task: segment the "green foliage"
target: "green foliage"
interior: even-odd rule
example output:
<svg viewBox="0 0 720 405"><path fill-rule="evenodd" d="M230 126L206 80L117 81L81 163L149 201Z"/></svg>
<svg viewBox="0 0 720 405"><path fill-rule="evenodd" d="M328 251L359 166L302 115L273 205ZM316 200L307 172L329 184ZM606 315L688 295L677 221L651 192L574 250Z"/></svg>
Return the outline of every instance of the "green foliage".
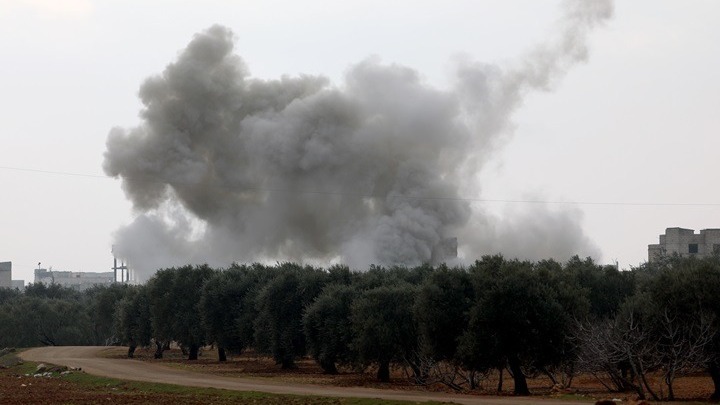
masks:
<svg viewBox="0 0 720 405"><path fill-rule="evenodd" d="M145 286L127 288L126 296L117 303L117 308L115 314L115 329L121 343L128 345L132 348L139 346L150 346L152 336L151 321L148 293Z"/></svg>
<svg viewBox="0 0 720 405"><path fill-rule="evenodd" d="M82 292L55 284L46 285L41 283L31 284L22 292L16 290L0 291L0 346L27 347L41 345L99 345L117 343L117 334L115 328L115 311L118 303L126 293L127 287L122 285L96 287Z"/></svg>
<svg viewBox="0 0 720 405"><path fill-rule="evenodd" d="M276 362L284 368L291 368L295 367L294 361L296 357L304 355L306 351L305 337L302 322L302 316L304 308L311 303L320 292L326 280L327 274L321 270L310 267L302 267L294 264L287 263L277 266L272 277L259 292L256 299L257 318L254 323L256 349L272 355Z"/></svg>
<svg viewBox="0 0 720 405"><path fill-rule="evenodd" d="M175 275L175 269L164 269L157 271L153 277L148 281L146 285L150 311L151 326L153 333L153 338L158 341L167 341L172 340L174 333L173 328L176 309L175 303L181 297L176 297L173 293L173 286Z"/></svg>
<svg viewBox="0 0 720 405"><path fill-rule="evenodd" d="M559 365L570 350L568 337L573 325L573 313L582 309L582 302L575 299L568 289L547 271L550 264L500 260L496 257L488 257L477 263L471 271L474 279L476 301L471 310L468 328L462 338L461 357L469 368L484 371L503 366L506 362L513 373L516 394L525 395L529 393L525 381L524 370L544 371L549 367Z"/></svg>
<svg viewBox="0 0 720 405"><path fill-rule="evenodd" d="M4 287L0 287L0 305L11 302L15 300L21 296L21 292L17 289L15 289Z"/></svg>
<svg viewBox="0 0 720 405"><path fill-rule="evenodd" d="M10 303L6 303L0 312L0 347L28 347L42 345L83 345L92 344L92 336L90 322L80 303L76 301L56 299L46 299L35 296L23 296Z"/></svg>
<svg viewBox="0 0 720 405"><path fill-rule="evenodd" d="M307 341L307 346L310 353L326 373L337 373L336 364L351 364L356 356L351 347L353 335L351 320L351 306L358 293L355 289L347 285L329 284L314 302L306 307L303 318L304 331Z"/></svg>
<svg viewBox="0 0 720 405"><path fill-rule="evenodd" d="M114 328L115 326L115 313L120 301L127 295L129 286L125 284L113 284L109 286L96 286L84 292L81 300L87 312L93 331L93 343L96 345L103 345L116 344L119 338Z"/></svg>
<svg viewBox="0 0 720 405"><path fill-rule="evenodd" d="M204 327L207 334L208 341L216 343L218 347L238 353L252 344L253 335L252 320L256 318L256 312L254 303L258 281L258 273L245 266L236 266L224 271L216 272L211 278L206 281L203 287L199 306Z"/></svg>
<svg viewBox="0 0 720 405"><path fill-rule="evenodd" d="M418 352L417 329L413 314L416 287L404 282L398 282L395 284L382 286L364 291L356 298L351 307L351 320L354 334L353 347L357 350L360 362L366 365L373 363L378 364L378 378L382 381L389 381L389 366L391 362L398 362L415 356Z"/></svg>
<svg viewBox="0 0 720 405"><path fill-rule="evenodd" d="M414 308L414 312L418 325L418 333L422 343L421 352L437 360L455 360L457 351L458 340L463 333L468 322L468 313L474 300L474 293L469 273L461 269L450 269L442 267L429 275L419 289Z"/></svg>
<svg viewBox="0 0 720 405"><path fill-rule="evenodd" d="M24 295L34 297L52 299L79 300L82 294L79 291L53 283L54 284L47 285L43 283L31 283L24 289Z"/></svg>
<svg viewBox="0 0 720 405"><path fill-rule="evenodd" d="M156 276L147 283L150 305L151 323L156 339L163 341L173 340L190 349L190 359L196 359L198 348L205 344L206 332L203 328L200 312L200 302L203 286L206 280L210 279L215 271L206 265L201 266L186 266L157 271Z"/></svg>
<svg viewBox="0 0 720 405"><path fill-rule="evenodd" d="M483 257L467 268L372 266L365 272L350 271L349 267L337 265L326 270L288 263L274 265L233 265L227 270L215 270L202 265L159 270L144 286L112 285L81 292L55 285L31 284L25 292L0 288L0 345L21 347L45 344L90 344L123 343L134 347L175 341L192 352L207 342L237 353L250 345L259 352L270 354L282 367L293 367L295 359L308 353L328 372L335 372L340 365L377 366L379 379L388 380L390 365L409 367L418 383L422 383L438 362L472 372L511 368L517 394L526 394L525 373L543 373L554 379L559 373L571 374L576 367L612 375L618 387L632 387L645 393L652 389L638 379L648 370L662 370L670 393L674 377L706 367L718 384L715 395L720 396L720 258L695 259L669 256L626 272L576 257L563 264L550 259L536 262L508 260L499 255Z"/></svg>
<svg viewBox="0 0 720 405"><path fill-rule="evenodd" d="M564 269L570 278L574 278L585 293L590 304L590 314L596 318L603 318L614 317L620 306L626 298L633 294L635 287L634 273L619 271L616 266L607 265L603 266L595 264L591 258L581 259L576 256L569 260Z"/></svg>
<svg viewBox="0 0 720 405"><path fill-rule="evenodd" d="M348 266L342 265L332 265L328 270L328 278L327 282L331 284L348 285L352 284L354 279L354 274Z"/></svg>

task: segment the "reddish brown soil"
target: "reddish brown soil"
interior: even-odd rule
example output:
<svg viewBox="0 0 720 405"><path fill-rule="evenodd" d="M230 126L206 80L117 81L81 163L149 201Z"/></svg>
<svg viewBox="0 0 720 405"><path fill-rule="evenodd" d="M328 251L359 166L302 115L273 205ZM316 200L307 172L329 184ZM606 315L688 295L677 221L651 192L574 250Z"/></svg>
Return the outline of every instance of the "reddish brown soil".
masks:
<svg viewBox="0 0 720 405"><path fill-rule="evenodd" d="M426 390L393 389L389 386L382 389L362 387L344 387L310 384L291 383L281 377L276 378L246 377L226 377L192 370L180 364L111 358L106 357L117 355L119 348L83 346L69 347L43 347L30 349L20 353L20 357L28 361L42 362L83 368L88 374L141 382L121 384L126 385L131 384L143 391L156 392L157 383L173 384L172 392L196 392L198 388L181 388L185 387L205 387L225 390L225 394L243 397L241 403L246 403L249 395L256 399L259 394L252 394L256 392L301 396L313 395L309 399L316 403L317 396L325 397L321 400L343 403L374 402L378 399L399 400L418 402L430 401L451 402L472 405L488 404L501 405L522 405L542 403L548 405L586 404L590 400L586 397L573 400L537 396L529 397L508 397L448 394L443 392L430 392ZM97 377L81 377L82 381L98 381ZM168 392L169 386L162 386L162 392ZM101 386L106 383L100 379Z"/></svg>
<svg viewBox="0 0 720 405"><path fill-rule="evenodd" d="M439 392L454 392L444 385L438 384L428 387L419 387L413 383L402 368L393 370L391 383L379 383L374 376L374 370L359 372L348 369L341 369L339 375L328 375L311 359L302 359L297 362L297 368L293 370L283 370L270 359L250 351L234 357L229 356L227 362L218 362L216 352L209 347L200 353L199 361L186 361L179 349L172 349L164 353L164 359L153 359L153 349L137 349L136 359L218 375L233 377L268 378L295 383L345 387L391 388L397 390L425 390ZM549 378L540 375L527 381L533 394L557 397L569 394L584 395L593 398L617 398L625 400L637 398L633 393L610 393L595 377L588 375L580 375L574 379L570 389L562 390L552 390L553 385ZM706 401L713 391L712 380L706 374L678 377L674 384L676 399L683 401ZM481 382L480 389L469 393L497 395L498 374L487 375ZM505 373L503 391L500 395L512 395L513 385L512 378ZM665 389L659 377L651 377L652 383L658 393ZM119 350L109 352L108 357L124 358L125 352Z"/></svg>
<svg viewBox="0 0 720 405"><path fill-rule="evenodd" d="M126 383L110 386L95 386L67 381L57 375L52 377L36 377L28 376L19 373L17 368L5 368L0 365L0 405L27 405L40 404L44 405L61 404L83 405L116 404L201 405L209 404L220 405L254 404L281 405L289 404L298 405L343 405L345 401L334 398L302 397L282 395L278 396L248 397L213 394L212 390L186 394L180 393L149 393L137 388L131 383Z"/></svg>
<svg viewBox="0 0 720 405"><path fill-rule="evenodd" d="M156 404L164 405L191 404L198 404L208 403L196 398L162 394L151 394L119 388L110 392L106 389L89 387L65 381L58 377L35 378L17 374L12 369L1 369L0 374L0 403L4 405L51 404Z"/></svg>

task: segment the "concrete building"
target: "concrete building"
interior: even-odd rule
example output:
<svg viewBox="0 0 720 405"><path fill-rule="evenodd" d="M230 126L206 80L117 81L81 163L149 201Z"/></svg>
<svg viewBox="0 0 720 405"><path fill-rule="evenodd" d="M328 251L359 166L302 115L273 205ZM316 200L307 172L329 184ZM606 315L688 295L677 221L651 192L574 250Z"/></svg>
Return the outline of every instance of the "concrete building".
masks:
<svg viewBox="0 0 720 405"><path fill-rule="evenodd" d="M111 285L114 281L114 272L83 272L57 271L39 268L35 270L35 283L42 283L48 285L54 283L66 287L77 289L82 291L97 285Z"/></svg>
<svg viewBox="0 0 720 405"><path fill-rule="evenodd" d="M11 286L13 289L24 290L25 286L25 284L24 280L13 280L11 281L12 285Z"/></svg>
<svg viewBox="0 0 720 405"><path fill-rule="evenodd" d="M0 288L12 288L12 262L0 262Z"/></svg>
<svg viewBox="0 0 720 405"><path fill-rule="evenodd" d="M706 229L702 230L698 233L691 229L675 227L676 228L667 228L665 234L659 236L659 244L654 244L648 245L648 261L651 262L655 260L663 254L671 255L676 254L685 257L689 256L704 257L716 254L720 254L720 229Z"/></svg>

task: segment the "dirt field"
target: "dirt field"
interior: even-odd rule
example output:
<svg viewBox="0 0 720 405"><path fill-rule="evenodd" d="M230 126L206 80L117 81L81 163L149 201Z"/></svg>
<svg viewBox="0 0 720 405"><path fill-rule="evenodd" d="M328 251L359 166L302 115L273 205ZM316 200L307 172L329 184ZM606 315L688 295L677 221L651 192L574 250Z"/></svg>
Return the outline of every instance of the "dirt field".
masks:
<svg viewBox="0 0 720 405"><path fill-rule="evenodd" d="M0 405L31 405L35 404L52 405L57 404L72 405L121 404L197 405L205 404L226 405L234 404L305 405L369 405L377 403L370 400L346 398L327 398L308 396L295 396L266 394L254 392L241 392L215 389L182 387L171 385L140 383L97 377L81 372L62 375L58 373L43 377L34 377L33 373L36 369L34 362L16 366L14 361L2 362L10 357L0 358ZM383 400L382 405L403 405L409 403Z"/></svg>
<svg viewBox="0 0 720 405"><path fill-rule="evenodd" d="M298 368L294 370L283 370L268 358L248 352L236 357L228 357L228 361L224 363L218 362L216 352L209 348L202 351L198 361L186 361L179 349L175 349L165 352L165 359L157 360L153 358L153 351L149 349L138 349L135 356L139 360L222 376L267 379L294 383L344 387L365 387L400 390L423 390L452 393L453 391L443 385L436 385L425 388L416 387L402 370L394 369L391 383L378 383L371 369L365 373L358 373L351 370L341 370L340 374L334 376L323 374L322 370L312 359L304 359L297 362ZM633 393L611 393L594 377L587 374L574 378L571 389L562 391L553 391L553 385L549 378L541 376L527 380L533 394L550 397L585 396L589 398L616 398L626 400L637 398ZM677 378L674 384L675 394L679 401L706 401L713 392L713 384L709 376L701 374ZM494 374L481 381L481 389L469 393L477 395L497 395L498 375ZM513 388L512 378L506 373L504 376L503 395L511 396ZM106 352L106 356L114 358L125 358L125 351L117 349ZM657 391L663 389L660 378L651 378Z"/></svg>
<svg viewBox="0 0 720 405"><path fill-rule="evenodd" d="M32 349L22 354L26 359L83 367L88 373L130 380L177 384L183 386L215 387L243 391L259 391L280 394L317 395L329 397L383 398L419 402L431 400L470 404L500 404L507 405L540 403L549 405L593 403L597 398L608 398L631 399L631 395L609 394L596 380L587 377L576 379L572 390L564 392L551 392L549 380L540 378L530 380L530 384L535 396L528 398L511 398L512 380L505 375L505 396L491 395L498 381L492 378L485 381L483 390L472 393L476 395L456 395L440 385L426 389L414 386L403 375L400 370L396 370L391 384L378 384L370 374L344 372L337 376L327 376L310 360L300 362L297 369L290 372L282 370L269 359L248 354L232 359L226 363L216 362L214 353L206 351L198 361L189 362L182 359L180 351L170 351L164 360L154 360L150 351L137 352L139 360L125 360L123 348L56 347ZM711 380L705 376L683 377L676 382L677 394L686 400L707 398L712 390ZM126 390L122 394L129 392L137 396L137 402L130 396L117 403L195 403L191 402L178 402L177 398L165 402L149 401L141 395L148 395L147 389ZM67 389L62 381L55 381L56 386L45 386L64 393ZM90 391L73 393L69 395L104 395ZM28 403L23 401L7 402L14 399L0 397L0 403ZM10 384L17 390L19 385L14 381ZM226 403L219 399L215 403ZM344 400L337 398L332 401Z"/></svg>
<svg viewBox="0 0 720 405"><path fill-rule="evenodd" d="M35 370L34 364L29 367L20 366L7 368L0 368L0 401L3 405L52 404L163 404L169 405L181 403L186 404L203 404L201 400L190 395L151 393L139 391L129 386L100 386L84 384L79 384L73 381L68 381L67 376L62 378L58 375L47 377L35 377L29 374Z"/></svg>
<svg viewBox="0 0 720 405"><path fill-rule="evenodd" d="M171 405L179 403L190 404L194 403L199 404L205 403L199 400L193 402L191 397L167 394L156 394L139 392L129 389L115 387L111 388L112 392L98 387L89 387L64 380L58 377L52 378L38 378L28 377L9 370L0 370L0 403L5 405L50 404L163 404Z"/></svg>
<svg viewBox="0 0 720 405"><path fill-rule="evenodd" d="M417 402L440 401L471 405L523 405L540 403L547 405L587 404L588 400L583 401L537 397L527 398L478 396L453 394L415 390L383 389L364 387L344 387L325 385L291 383L280 378L240 377L220 376L197 371L178 365L169 365L156 362L100 357L109 348L101 347L43 347L26 350L20 354L25 361L45 362L73 367L80 367L89 374L126 380L159 383L173 384L185 387L209 387L237 391L249 391L288 395L304 395L341 398L351 398L371 400L399 400ZM118 353L117 350L109 349L111 353Z"/></svg>

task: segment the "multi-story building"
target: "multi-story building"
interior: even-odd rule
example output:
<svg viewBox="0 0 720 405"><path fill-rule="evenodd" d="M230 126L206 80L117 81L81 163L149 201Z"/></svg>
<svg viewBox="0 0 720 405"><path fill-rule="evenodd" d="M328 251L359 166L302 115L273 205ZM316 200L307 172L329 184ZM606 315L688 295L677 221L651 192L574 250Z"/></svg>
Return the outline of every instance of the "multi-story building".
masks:
<svg viewBox="0 0 720 405"><path fill-rule="evenodd" d="M720 254L720 229L706 229L702 230L698 233L691 229L675 227L676 228L667 228L665 234L659 236L659 244L654 244L648 245L648 261L651 262L655 260L663 254L671 255L676 254L685 257L689 256L704 257L716 254Z"/></svg>
<svg viewBox="0 0 720 405"><path fill-rule="evenodd" d="M0 288L12 288L12 262L0 262Z"/></svg>
<svg viewBox="0 0 720 405"><path fill-rule="evenodd" d="M114 276L114 272L83 272L57 271L39 268L35 270L35 283L42 283L48 285L52 283L67 287L83 290L90 288L97 285L110 285L115 281Z"/></svg>

